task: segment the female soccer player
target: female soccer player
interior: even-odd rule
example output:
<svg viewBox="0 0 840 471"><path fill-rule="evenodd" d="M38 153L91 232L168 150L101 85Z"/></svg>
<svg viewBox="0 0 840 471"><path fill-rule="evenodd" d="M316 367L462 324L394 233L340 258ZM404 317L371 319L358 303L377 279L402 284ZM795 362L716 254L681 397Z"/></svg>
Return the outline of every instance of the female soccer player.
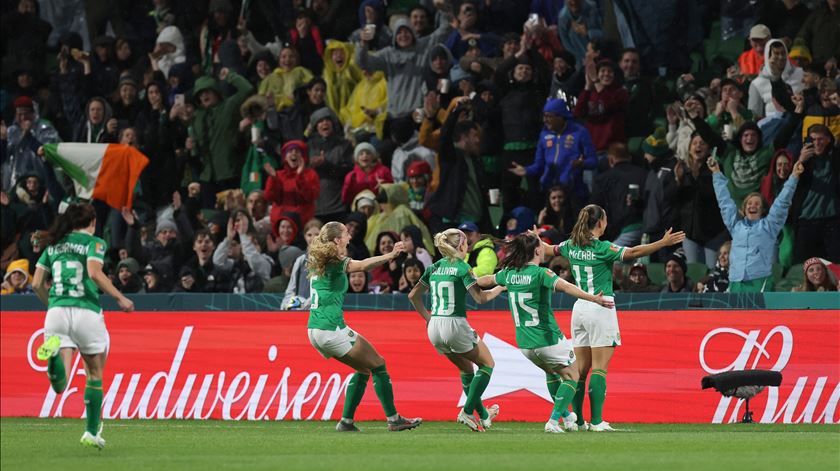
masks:
<svg viewBox="0 0 840 471"><path fill-rule="evenodd" d="M506 287L509 294L509 303L515 326L517 345L526 358L545 371L547 384L554 400L554 405L550 417L544 428L545 432L560 433L564 431L559 422L575 395L579 376L577 369L573 364L575 359L572 343L558 328L551 307L551 296L553 291L563 292L607 309L615 308L612 299L604 297L600 291L597 295L585 292L561 278L551 270L539 266L543 258L543 248L539 238L533 233L523 233L505 243L505 256L500 265L500 270L494 275L488 275L481 278L478 283L483 286L494 283ZM576 417L573 412L564 417L564 427L568 430L577 430Z"/></svg>
<svg viewBox="0 0 840 471"><path fill-rule="evenodd" d="M444 257L427 268L419 281L410 292L409 300L427 323L427 335L438 353L445 355L461 372L462 387L467 396L465 404L456 419L474 431L482 431L490 427L499 410L498 404L486 409L481 402L481 396L489 383L495 364L488 348L466 320L465 298L467 291L478 304L488 302L504 291L504 287L496 287L488 291L482 291L476 284L476 279L469 266L464 260L468 252L467 236L460 229L449 229L434 236L434 243ZM422 298L427 289L431 289L432 308L430 313L423 303ZM473 418L477 411L481 424ZM479 368L474 374L473 363Z"/></svg>
<svg viewBox="0 0 840 471"><path fill-rule="evenodd" d="M661 249L681 242L685 237L684 231L673 233L670 228L660 241L634 247L621 247L606 241L599 240L606 230L607 220L605 211L598 205L590 204L582 209L572 230L571 238L556 246L543 243L545 250L556 255L560 255L569 260L577 286L590 294L603 293L606 299L613 300L612 266L615 261L628 260L651 254ZM587 376L591 368L593 374L589 387L591 422L587 429L593 431L613 431L608 422L603 420L602 414L606 388L606 376L609 363L616 346L622 345L615 307L605 307L584 299L580 299L575 302L572 313L571 326L575 355L577 359L579 376L573 407L579 426L585 426L582 411Z"/></svg>
<svg viewBox="0 0 840 471"><path fill-rule="evenodd" d="M334 358L356 370L347 387L342 417L335 429L341 432L359 432L353 420L356 409L363 397L368 380L373 376L374 388L387 417L388 430L395 431L412 429L423 423L421 418L407 419L398 414L395 407L391 380L386 368L384 359L369 342L346 325L343 314L343 302L348 286L347 273L370 270L395 258L404 250L401 242L396 243L393 250L387 254L356 261L347 257L347 246L351 238L346 227L338 222L329 222L322 227L317 237L310 242L307 267L311 283L311 301L308 325L308 336L311 343L325 358Z"/></svg>
<svg viewBox="0 0 840 471"><path fill-rule="evenodd" d="M102 311L98 289L115 298L123 311L130 312L134 307L133 303L116 289L102 269L106 247L105 241L93 235L96 225L95 211L90 204L72 204L57 218L45 239L38 242L45 247L37 263L33 284L35 293L48 307L45 320L45 342L37 349L37 358L48 362L47 371L53 390L59 394L65 391L75 349L81 351L87 379L84 395L86 414L86 430L81 438L81 444L104 449L105 441L102 437L101 409L103 398L102 378L109 344L109 336ZM47 289L47 273L52 275L52 286Z"/></svg>

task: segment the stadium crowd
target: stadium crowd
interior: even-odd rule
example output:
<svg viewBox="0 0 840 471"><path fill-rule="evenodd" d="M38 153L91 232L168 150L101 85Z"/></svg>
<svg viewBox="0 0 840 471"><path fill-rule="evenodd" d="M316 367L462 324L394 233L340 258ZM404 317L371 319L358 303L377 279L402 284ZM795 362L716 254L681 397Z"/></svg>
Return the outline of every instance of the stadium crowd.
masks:
<svg viewBox="0 0 840 471"><path fill-rule="evenodd" d="M98 231L109 244L105 269L122 293L200 292L285 293L284 308L306 309L309 297L305 250L324 222L342 221L350 230L349 256L356 259L390 252L397 241L406 243L406 253L369 273L349 274L351 293L408 293L436 257L432 234L458 226L470 239L468 261L477 276L493 273L500 257L494 238L511 237L535 226L551 244L567 239L581 207L592 202L605 208L610 225L603 239L630 246L660 238L670 227L687 233L683 244L631 265L614 267L618 292L723 292L734 282L748 291L770 290L787 273L796 278L796 291L838 290L837 280L821 259L840 264L840 27L840 0L709 1L705 2L610 0L352 0L66 1L61 8L36 0L2 1L2 190L1 194L3 294L32 292L29 282L41 249L39 235L74 196L72 177L39 157L40 146L59 142L117 143L136 147L150 160L134 190L132 207L113 208L96 199ZM557 257L546 265L571 282L569 264Z"/></svg>

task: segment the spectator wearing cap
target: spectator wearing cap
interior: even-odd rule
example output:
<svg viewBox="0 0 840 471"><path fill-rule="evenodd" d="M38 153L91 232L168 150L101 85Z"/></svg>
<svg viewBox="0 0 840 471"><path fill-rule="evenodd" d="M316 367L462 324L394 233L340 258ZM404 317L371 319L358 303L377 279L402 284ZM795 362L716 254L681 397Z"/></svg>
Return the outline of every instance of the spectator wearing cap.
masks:
<svg viewBox="0 0 840 471"><path fill-rule="evenodd" d="M390 117L396 117L408 114L422 103L423 68L428 64L432 49L431 45L441 43L451 30L449 14L442 12L440 26L428 36L419 39L407 19L401 19L395 22L393 44L374 53L370 52L369 43L373 38L367 30L360 35L361 42L356 50L356 62L363 70L384 72L387 82L388 106L387 110Z"/></svg>
<svg viewBox="0 0 840 471"><path fill-rule="evenodd" d="M669 147L674 153L677 159L681 161L688 161L690 144L695 130L694 126L689 114L698 116L705 119L707 115L705 101L701 94L690 94L685 96L681 103L676 103L666 107L666 117L668 124L668 128L666 138Z"/></svg>
<svg viewBox="0 0 840 471"><path fill-rule="evenodd" d="M691 281L687 276L687 264L685 258L680 251L671 254L666 261L664 268L666 278L666 282L660 293L669 293L692 292L693 287Z"/></svg>
<svg viewBox="0 0 840 471"><path fill-rule="evenodd" d="M354 150L354 156L355 164L352 170L345 176L342 191L342 201L349 206L355 196L360 192L366 189L372 191L378 191L379 186L384 183L393 183L394 181L391 171L380 162L378 152L372 144L366 142L362 142L357 145Z"/></svg>
<svg viewBox="0 0 840 471"><path fill-rule="evenodd" d="M327 43L324 53L324 67L323 76L326 86L326 101L329 107L336 112L340 112L347 104L356 86L362 79L362 72L353 60L354 52L353 43L331 40Z"/></svg>
<svg viewBox="0 0 840 471"><path fill-rule="evenodd" d="M435 163L435 156L434 151L424 146L420 145L413 121L407 118L393 119L391 129L391 135L392 139L397 146L394 150L391 159L391 174L396 182L408 181L408 169L417 162L425 162L430 177Z"/></svg>
<svg viewBox="0 0 840 471"><path fill-rule="evenodd" d="M0 295L21 294L29 294L34 292L32 287L31 278L29 271L29 261L26 259L19 259L11 262L8 266L4 275L2 284L0 287Z"/></svg>
<svg viewBox="0 0 840 471"><path fill-rule="evenodd" d="M625 141L625 121L629 97L628 91L619 85L615 77L615 71L614 64L608 59L600 59L594 67L594 73L587 69L585 87L578 97L574 112L576 118L583 120L592 138L596 150L599 154L605 153L610 143Z"/></svg>
<svg viewBox="0 0 840 471"><path fill-rule="evenodd" d="M832 58L840 57L840 30L837 26L840 15L840 2L833 0L828 0L811 12L798 32L796 36L803 38L812 51L815 62L825 62Z"/></svg>
<svg viewBox="0 0 840 471"><path fill-rule="evenodd" d="M705 282L699 282L697 288L697 292L727 292L729 289L729 274L730 256L732 241L726 241L719 249L715 266L707 278Z"/></svg>
<svg viewBox="0 0 840 471"><path fill-rule="evenodd" d="M625 144L621 143L614 143L609 146L608 155L609 169L596 177L590 202L598 205L605 209L609 224L603 238L621 246L634 246L640 244L642 233L642 221L644 206L642 197L647 176L647 172L642 168L632 163L630 153Z"/></svg>
<svg viewBox="0 0 840 471"><path fill-rule="evenodd" d="M186 64L186 53L184 41L181 31L175 26L167 26L160 31L156 39L154 48L150 55L150 60L154 61L152 65L162 72L168 80L171 76L170 72L176 64Z"/></svg>
<svg viewBox="0 0 840 471"><path fill-rule="evenodd" d="M376 201L377 196L371 191L365 190L356 195L356 196L351 204L350 209L351 212L358 212L364 215L367 220L374 215L379 213L379 205Z"/></svg>
<svg viewBox="0 0 840 471"><path fill-rule="evenodd" d="M840 290L840 283L838 283L837 277L829 270L820 258L816 257L811 257L803 263L803 273L804 277L801 285L793 288L792 291L807 292L832 291L836 291Z"/></svg>
<svg viewBox="0 0 840 471"><path fill-rule="evenodd" d="M498 35L492 32L487 32L479 30L479 2L476 0L464 0L456 4L456 29L451 32L444 42L445 46L449 49L456 60L463 56L470 47L469 41L473 40L477 43L477 47L481 49L483 55L488 56L495 55L501 39Z"/></svg>
<svg viewBox="0 0 840 471"><path fill-rule="evenodd" d="M601 27L602 23L597 7L589 0L568 0L560 12L557 22L557 31L564 48L574 54L579 64L583 62L586 56L587 44L592 40L600 39L603 34Z"/></svg>
<svg viewBox="0 0 840 471"><path fill-rule="evenodd" d="M165 293L170 292L172 288L171 283L171 278L172 268L168 262L164 260L158 260L160 261L148 262L142 272L145 293Z"/></svg>
<svg viewBox="0 0 840 471"><path fill-rule="evenodd" d="M117 97L112 103L113 117L119 121L121 126L125 127L133 125L137 122L137 118L141 110L141 104L138 99L137 92L137 83L130 75L126 74L119 78L117 89Z"/></svg>
<svg viewBox="0 0 840 471"><path fill-rule="evenodd" d="M192 267L185 265L180 268L175 281L175 285L172 290L173 293L196 293L200 292L198 283L197 282L197 276Z"/></svg>
<svg viewBox="0 0 840 471"><path fill-rule="evenodd" d="M758 76L749 84L748 107L755 117L765 117L776 110L772 102L772 82L782 80L790 86L794 93L799 93L803 87L803 70L791 64L788 58L788 49L784 42L777 39L769 40L764 50L765 62Z"/></svg>
<svg viewBox="0 0 840 471"><path fill-rule="evenodd" d="M409 165L407 173L407 182L400 183L407 188L409 199L409 206L424 222L428 222L431 215L430 210L426 207L426 203L428 194L428 185L430 181L432 172L429 164L423 160L416 160Z"/></svg>
<svg viewBox="0 0 840 471"><path fill-rule="evenodd" d="M270 164L266 164L266 171L268 175L265 190L265 198L271 205L271 220L276 221L282 213L293 212L298 214L301 221L308 221L314 217L315 209L315 203L321 192L320 179L315 170L307 168L308 158L307 146L303 141L293 140L284 144L281 149L281 156L284 164L280 170L273 169ZM276 224L272 223L272 227Z"/></svg>
<svg viewBox="0 0 840 471"><path fill-rule="evenodd" d="M633 264L629 271L627 276L622 279L620 285L620 290L623 292L660 292L662 287L651 282L650 278L649 278L646 265L638 262Z"/></svg>
<svg viewBox="0 0 840 471"><path fill-rule="evenodd" d="M667 143L665 129L657 128L652 135L648 136L641 144L641 149L648 166L648 174L644 186L643 197L645 208L643 215L643 233L648 234L651 240L657 240L670 228L675 227L678 220L678 213L672 203L676 196L677 188L674 172L677 161ZM661 260L673 250L664 249L651 258Z"/></svg>
<svg viewBox="0 0 840 471"><path fill-rule="evenodd" d="M347 103L340 111L340 116L349 134L355 136L374 135L381 140L384 136L384 124L387 117L386 111L388 104L387 85L382 71L373 72L366 70L362 70L362 78L356 85Z"/></svg>
<svg viewBox="0 0 840 471"><path fill-rule="evenodd" d="M572 96L572 87L570 81L574 75L576 64L575 56L565 49L557 53L553 59L552 64L552 78L549 97L554 97L566 99L568 96ZM562 93L562 96L557 94Z"/></svg>
<svg viewBox="0 0 840 471"><path fill-rule="evenodd" d="M742 53L738 59L738 65L742 74L753 78L759 74L763 67L765 59L764 54L765 47L767 43L771 38L771 31L765 24L756 24L750 30L749 37L750 49Z"/></svg>
<svg viewBox="0 0 840 471"><path fill-rule="evenodd" d="M173 212L174 220L164 216L158 219L155 227L154 240L146 244L141 243L140 234L140 223L135 212L125 207L121 212L127 227L124 246L128 249L129 255L134 258L142 265L163 260L167 261L170 270L174 267L181 267L187 256L187 249L181 240L191 240L193 236L193 230L185 211L179 208ZM170 272L164 274L167 280L173 279L174 273Z"/></svg>
<svg viewBox="0 0 840 471"><path fill-rule="evenodd" d="M385 6L381 0L363 0L359 6L358 12L359 26L348 38L351 43L358 44L361 40L361 34L368 25L374 25L375 29L375 34L369 44L370 51L383 49L391 45L393 40L393 34L389 27L385 24L386 17Z"/></svg>
<svg viewBox="0 0 840 471"><path fill-rule="evenodd" d="M721 81L720 99L715 105L713 110L709 112L706 120L713 130L720 133L726 129L726 125L730 125L731 129L729 134L723 137L731 139L744 123L753 119L753 113L743 103L744 92L740 85L734 80L730 78L726 78Z"/></svg>
<svg viewBox="0 0 840 471"><path fill-rule="evenodd" d="M498 264L498 259L492 238L481 233L478 227L474 222L466 221L457 227L467 236L468 249L467 262L472 268L473 272L476 277L493 274Z"/></svg>
<svg viewBox="0 0 840 471"><path fill-rule="evenodd" d="M343 201L341 192L345 177L353 169L353 145L343 136L343 129L337 117L330 109L325 107L317 110L311 115L309 127L311 131L307 144L309 148L310 160L310 166L318 173L321 189L315 205L315 215L323 222L342 220L346 212L346 207Z"/></svg>
<svg viewBox="0 0 840 471"><path fill-rule="evenodd" d="M13 122L0 136L0 151L2 151L2 162L0 166L2 177L2 191L10 192L21 176L33 173L39 177L42 183L49 182L46 177L51 170L37 154L38 148L45 144L59 142L60 138L57 131L49 121L40 119L35 111L35 107L32 99L26 96L21 96L14 100L15 117ZM59 197L60 193L57 184L50 188L54 198Z"/></svg>
<svg viewBox="0 0 840 471"><path fill-rule="evenodd" d="M286 46L281 49L278 58L278 67L259 84L258 93L267 97L274 103L276 111L280 112L294 103L294 91L300 86L309 83L313 78L312 72L299 65L300 59L298 51L290 46Z"/></svg>
<svg viewBox="0 0 840 471"><path fill-rule="evenodd" d="M129 257L121 260L117 265L117 271L114 284L117 289L122 293L140 293L145 292L143 280L140 277L140 268L139 263L133 258Z"/></svg>
<svg viewBox="0 0 840 471"><path fill-rule="evenodd" d="M805 168L800 161L796 164L782 191L768 210L760 193L751 193L737 206L730 193L726 178L716 160L709 158L708 167L713 173L714 188L723 221L732 237L729 274L729 292L764 292L773 290L772 264L774 259L775 243L784 225L796 187Z"/></svg>
<svg viewBox="0 0 840 471"><path fill-rule="evenodd" d="M583 170L597 168L597 156L588 130L583 126L572 119L572 115L563 99L550 99L543 108L543 117L544 127L540 134L533 163L525 167L514 161L509 171L518 176L538 177L539 187L544 193L554 185L561 185L569 190L578 205L588 200L589 191L583 180Z"/></svg>
<svg viewBox="0 0 840 471"><path fill-rule="evenodd" d="M196 81L193 91L193 96L198 102L193 123L195 145L198 149L198 155L203 165L199 178L202 184L202 194L205 199L205 206L212 206L211 201L217 192L239 186L242 160L238 158L235 149L238 136L239 108L253 91L253 87L245 78L223 67L219 73L219 78L236 89L234 94L225 98L221 93L217 80L210 76L203 76Z"/></svg>

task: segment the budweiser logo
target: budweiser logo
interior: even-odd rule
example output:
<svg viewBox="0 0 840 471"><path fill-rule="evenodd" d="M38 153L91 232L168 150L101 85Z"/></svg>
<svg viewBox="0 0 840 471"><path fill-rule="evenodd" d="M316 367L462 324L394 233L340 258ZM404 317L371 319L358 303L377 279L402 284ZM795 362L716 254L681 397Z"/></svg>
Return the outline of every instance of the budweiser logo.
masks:
<svg viewBox="0 0 840 471"><path fill-rule="evenodd" d="M761 330L751 330L747 332L728 327L717 328L707 333L701 343L699 351L699 361L704 371L710 374L736 370L755 369L762 363L762 369L768 369L765 365L772 365L768 368L776 371L783 371L790 359L794 348L794 337L788 326L775 326L761 340ZM780 396L779 387L767 387L768 396L760 423L773 423L782 419L784 423L839 423L835 415L840 394L840 382L835 383L822 412L814 418L816 410L828 382L828 375L815 378L813 389L800 415L794 420L794 412L798 406L809 377L803 376L798 378L785 403L779 408ZM743 344L732 362L722 365L711 365L707 358L707 351L720 354L721 348L715 346L716 341L733 340L727 336L735 336L743 339ZM730 397L721 397L712 420L713 423L723 423L730 405L734 399ZM735 404L726 422L735 422L739 420L743 401L735 398ZM776 351L769 347L778 343L781 347ZM791 379L785 377L784 382L789 384ZM779 342L770 342L778 337Z"/></svg>
<svg viewBox="0 0 840 471"><path fill-rule="evenodd" d="M219 417L225 420L241 420L330 419L338 401L343 395L352 374L343 377L335 372L324 378L317 372L310 372L293 393L290 386L293 374L291 368L285 367L280 378L272 379L269 374L261 374L253 378L251 373L243 370L232 374L222 371L202 375L182 372L182 362L187 352L194 326L185 326L167 371L159 371L147 377L140 373L117 372L107 385L103 405L103 417L107 419L117 418L124 419L205 419ZM81 391L71 384L60 396L50 389L45 395L39 417L61 417L65 400ZM33 345L43 336L43 328L31 334L28 347L28 362L35 371L43 372L47 367L38 365L33 357ZM80 355L75 355L69 379L85 374L80 361ZM277 346L271 345L267 352L268 364L277 361Z"/></svg>

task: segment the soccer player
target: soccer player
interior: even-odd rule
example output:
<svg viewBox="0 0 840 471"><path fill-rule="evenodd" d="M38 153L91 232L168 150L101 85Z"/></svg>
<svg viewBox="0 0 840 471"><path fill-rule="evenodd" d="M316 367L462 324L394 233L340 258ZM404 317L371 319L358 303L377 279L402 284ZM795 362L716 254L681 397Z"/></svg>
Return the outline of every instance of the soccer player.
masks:
<svg viewBox="0 0 840 471"><path fill-rule="evenodd" d="M622 345L615 308L603 306L588 300L578 299L573 306L571 326L575 354L578 365L579 377L572 408L577 416L577 424L593 431L614 431L610 424L603 420L602 413L606 390L606 378L608 367L616 346ZM606 230L607 218L604 209L591 203L582 209L572 230L571 238L556 246L543 243L544 249L549 253L560 255L569 260L576 285L590 294L603 293L606 299L613 300L612 266L614 262L633 259L651 254L666 247L680 243L685 237L684 231L673 233L670 228L658 242L632 247L621 247L606 241L599 240ZM586 381L590 368L593 373L589 383L590 425L586 426L582 411Z"/></svg>
<svg viewBox="0 0 840 471"><path fill-rule="evenodd" d="M317 237L310 243L307 264L311 285L311 301L308 325L308 337L314 348L326 358L334 358L356 370L347 387L342 417L336 427L338 432L359 432L353 421L355 412L363 396L369 379L373 376L374 388L387 417L388 431L401 431L415 428L423 422L421 418L407 419L398 414L395 407L391 380L386 368L384 359L368 341L345 324L343 313L343 303L348 284L347 273L368 271L397 257L403 250L403 242L397 242L390 253L358 261L347 258L347 246L351 238L345 225L337 222L329 222L322 227Z"/></svg>
<svg viewBox="0 0 840 471"><path fill-rule="evenodd" d="M409 300L427 323L427 335L438 353L445 355L461 372L461 383L466 396L466 401L456 420L474 431L483 431L490 427L499 410L498 404L486 409L481 402L481 396L488 385L495 365L489 349L467 322L465 299L467 291L477 303L486 303L494 298L505 289L500 286L484 292L477 286L475 277L469 265L464 260L468 252L467 236L460 229L448 229L434 236L434 244L444 257L428 267L409 295ZM431 289L431 314L423 303L422 298L427 289ZM477 411L479 422L473 418ZM473 364L479 368L474 372Z"/></svg>
<svg viewBox="0 0 840 471"><path fill-rule="evenodd" d="M567 411L568 407L575 395L579 376L575 363L575 356L571 340L567 339L558 327L551 308L551 296L554 291L565 293L609 309L614 308L614 303L599 292L597 295L585 292L574 285L565 281L550 269L540 267L544 251L539 238L534 233L523 233L506 242L505 257L500 265L500 270L494 275L488 275L481 278L478 284L485 286L494 283L507 288L510 307L515 327L517 344L524 356L546 373L546 379L554 404L550 417L544 428L545 432L561 433L565 430L577 430L576 415ZM562 416L564 422L562 428L559 422Z"/></svg>
<svg viewBox="0 0 840 471"><path fill-rule="evenodd" d="M93 235L96 225L95 211L90 204L72 204L56 220L44 239L38 241L40 246L45 247L37 263L33 283L35 293L48 307L45 320L44 335L45 341L37 350L37 358L48 363L47 371L52 388L57 393L63 393L68 383L69 370L76 348L81 352L87 379L84 395L86 414L86 430L81 438L81 444L102 449L106 445L102 435L101 409L103 398L102 377L110 340L101 307L98 288L115 299L122 310L128 312L133 311L134 303L116 289L102 269L106 247L105 241ZM51 286L47 289L47 274L52 276Z"/></svg>

